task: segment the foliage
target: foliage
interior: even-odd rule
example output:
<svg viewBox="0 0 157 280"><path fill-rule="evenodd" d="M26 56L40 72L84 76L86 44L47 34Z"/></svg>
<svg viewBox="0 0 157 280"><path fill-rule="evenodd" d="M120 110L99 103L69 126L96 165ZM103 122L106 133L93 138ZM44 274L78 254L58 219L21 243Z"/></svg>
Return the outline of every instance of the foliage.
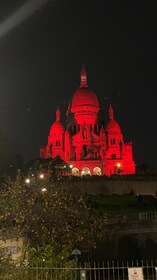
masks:
<svg viewBox="0 0 157 280"><path fill-rule="evenodd" d="M46 174L49 176L49 180L50 178L54 180L55 180L59 178L63 175L65 175L71 171L70 165L66 163L58 156L54 158L40 158L34 159L25 164L25 173L28 174L34 175L39 174L39 172Z"/></svg>
<svg viewBox="0 0 157 280"><path fill-rule="evenodd" d="M84 199L80 193L78 193L70 188L55 184L45 177L46 178L41 179L38 177L33 177L28 185L26 184L24 178L19 174L18 174L15 181L10 181L6 184L5 188L0 190L0 198L1 212L0 221L4 229L17 229L19 236L23 236L25 241L31 246L38 248L39 246L52 245L60 252L65 245L72 248L79 247L83 250L90 248L94 244L96 235L98 235L100 223L93 215L89 208L87 207ZM4 232L2 234L4 237Z"/></svg>
<svg viewBox="0 0 157 280"><path fill-rule="evenodd" d="M16 264L12 262L9 256L4 257L6 258L0 258L0 280L15 280L20 279L20 272L18 271L17 270Z"/></svg>
<svg viewBox="0 0 157 280"><path fill-rule="evenodd" d="M88 201L87 203L91 209L100 214L100 213L107 216L105 217L112 218L116 217L120 215L125 215L131 213L135 213L147 211L152 211L152 207L157 205L156 204L156 199L152 197L151 200L147 195L145 199L144 196L138 196L130 194L122 195L115 194L113 195L103 195L91 196L93 195L88 196Z"/></svg>
<svg viewBox="0 0 157 280"><path fill-rule="evenodd" d="M37 250L34 248L28 248L29 259L29 263L25 263L20 265L20 266L13 262L11 260L9 257L0 260L0 280L17 280L21 279L25 280L32 279L43 279L47 280L54 279L64 279L66 280L73 279L75 266L75 262L73 260L69 260L69 250L65 249L58 255L51 246L44 246Z"/></svg>
<svg viewBox="0 0 157 280"><path fill-rule="evenodd" d="M73 259L70 259L71 254L72 252L70 247L65 247L59 252L53 247L51 245L48 245L37 248L38 249L31 247L30 249L29 247L27 248L28 258L28 263L32 266L36 266L34 265L38 264L38 266L42 266L46 263L46 267L71 267L71 268L75 266L75 263Z"/></svg>

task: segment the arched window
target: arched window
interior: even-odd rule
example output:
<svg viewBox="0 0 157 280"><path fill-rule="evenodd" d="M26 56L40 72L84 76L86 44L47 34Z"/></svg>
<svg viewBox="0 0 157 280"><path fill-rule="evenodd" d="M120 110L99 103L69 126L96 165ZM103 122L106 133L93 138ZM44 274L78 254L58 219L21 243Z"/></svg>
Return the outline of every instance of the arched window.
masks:
<svg viewBox="0 0 157 280"><path fill-rule="evenodd" d="M111 158L113 159L116 159L116 154L111 154Z"/></svg>
<svg viewBox="0 0 157 280"><path fill-rule="evenodd" d="M91 175L90 169L88 167L84 167L82 170L82 175L87 176L87 175Z"/></svg>
<svg viewBox="0 0 157 280"><path fill-rule="evenodd" d="M85 128L83 128L83 139L87 139L87 129Z"/></svg>
<svg viewBox="0 0 157 280"><path fill-rule="evenodd" d="M95 167L93 170L94 175L98 175L98 176L102 175L101 169L99 167Z"/></svg>
<svg viewBox="0 0 157 280"><path fill-rule="evenodd" d="M85 145L83 145L83 156L86 157L87 155L87 146Z"/></svg>
<svg viewBox="0 0 157 280"><path fill-rule="evenodd" d="M56 140L56 146L60 146L60 140Z"/></svg>
<svg viewBox="0 0 157 280"><path fill-rule="evenodd" d="M98 132L97 129L97 124L95 124L94 128L94 132L97 133Z"/></svg>
<svg viewBox="0 0 157 280"><path fill-rule="evenodd" d="M116 142L115 138L112 138L111 140L111 144L115 144Z"/></svg>
<svg viewBox="0 0 157 280"><path fill-rule="evenodd" d="M98 152L96 150L94 153L94 158L97 159L98 157Z"/></svg>
<svg viewBox="0 0 157 280"><path fill-rule="evenodd" d="M79 169L75 167L73 168L72 169L72 175L75 176L79 176Z"/></svg>

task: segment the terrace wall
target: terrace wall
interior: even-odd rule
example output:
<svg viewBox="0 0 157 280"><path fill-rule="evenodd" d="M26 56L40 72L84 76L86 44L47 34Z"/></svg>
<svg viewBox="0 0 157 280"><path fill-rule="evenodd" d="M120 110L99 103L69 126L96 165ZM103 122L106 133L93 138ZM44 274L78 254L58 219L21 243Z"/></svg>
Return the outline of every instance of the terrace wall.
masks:
<svg viewBox="0 0 157 280"><path fill-rule="evenodd" d="M95 179L90 178L86 178L75 180L72 179L70 184L74 189L78 189L82 191L84 193L93 194L91 195L103 194L105 195L118 194L120 195L134 193L132 194L139 195L152 195L156 196L157 194L157 180L155 179L147 180L141 179L127 179L123 178L115 179L108 179L101 177L99 178L93 178ZM69 182L66 183L69 184Z"/></svg>

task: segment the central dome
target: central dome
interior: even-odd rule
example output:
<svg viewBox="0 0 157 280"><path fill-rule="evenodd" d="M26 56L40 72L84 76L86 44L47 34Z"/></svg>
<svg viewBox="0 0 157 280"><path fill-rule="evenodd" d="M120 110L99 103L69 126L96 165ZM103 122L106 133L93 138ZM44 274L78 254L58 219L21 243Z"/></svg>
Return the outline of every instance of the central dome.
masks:
<svg viewBox="0 0 157 280"><path fill-rule="evenodd" d="M75 91L75 93L73 95L71 104L71 108L77 107L80 106L93 106L99 108L99 105L97 97L95 93L86 87L87 88L81 88Z"/></svg>
<svg viewBox="0 0 157 280"><path fill-rule="evenodd" d="M88 88L87 81L87 74L83 64L83 66L80 75L81 81L79 89L74 92L71 102L71 108L73 113L73 108L75 112L76 106L78 110L79 109L78 107L86 107L87 110L87 107L94 107L93 109L99 110L99 103L96 95L93 91Z"/></svg>

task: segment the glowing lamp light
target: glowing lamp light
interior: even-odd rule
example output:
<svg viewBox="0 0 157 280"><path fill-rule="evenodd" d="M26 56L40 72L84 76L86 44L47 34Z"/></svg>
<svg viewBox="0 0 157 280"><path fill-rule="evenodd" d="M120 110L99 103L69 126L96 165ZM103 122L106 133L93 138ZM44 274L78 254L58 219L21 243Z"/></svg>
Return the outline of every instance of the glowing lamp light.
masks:
<svg viewBox="0 0 157 280"><path fill-rule="evenodd" d="M26 178L25 181L26 184L29 184L30 183L30 179L28 178Z"/></svg>
<svg viewBox="0 0 157 280"><path fill-rule="evenodd" d="M82 171L82 175L86 172Z"/></svg>
<svg viewBox="0 0 157 280"><path fill-rule="evenodd" d="M43 187L41 190L43 194L44 193L47 192L47 189Z"/></svg>
<svg viewBox="0 0 157 280"><path fill-rule="evenodd" d="M85 270L81 270L80 273L80 280L86 280L86 271Z"/></svg>
<svg viewBox="0 0 157 280"><path fill-rule="evenodd" d="M69 167L72 168L73 168L73 165L71 163Z"/></svg>
<svg viewBox="0 0 157 280"><path fill-rule="evenodd" d="M117 166L117 174L120 174L122 172L121 167L121 163L117 163L116 168Z"/></svg>
<svg viewBox="0 0 157 280"><path fill-rule="evenodd" d="M41 179L45 178L44 177L44 174L40 174L39 177Z"/></svg>

